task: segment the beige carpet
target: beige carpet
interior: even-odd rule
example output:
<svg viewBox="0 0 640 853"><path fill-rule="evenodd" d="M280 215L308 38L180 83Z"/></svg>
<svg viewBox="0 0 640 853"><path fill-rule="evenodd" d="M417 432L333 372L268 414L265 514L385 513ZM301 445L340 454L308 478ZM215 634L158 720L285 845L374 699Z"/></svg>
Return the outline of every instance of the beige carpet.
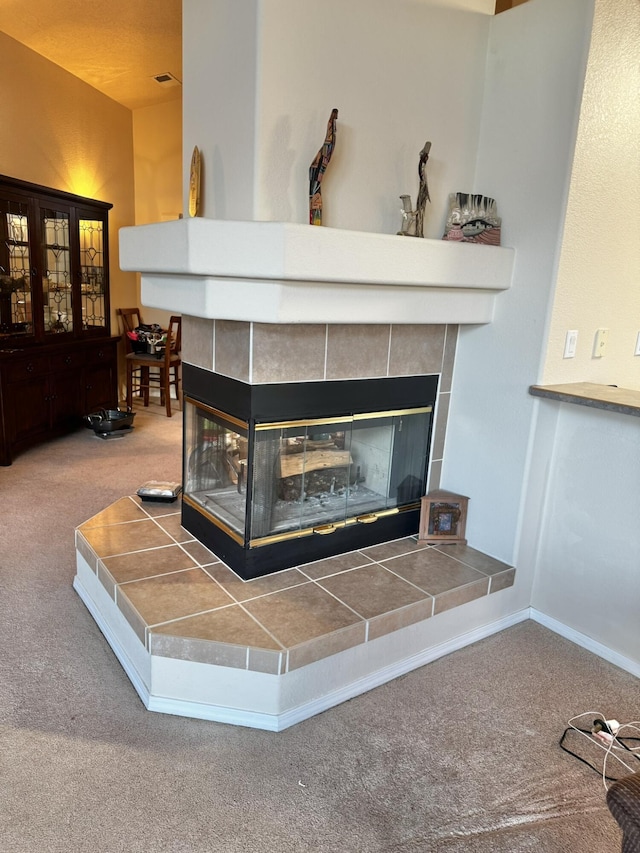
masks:
<svg viewBox="0 0 640 853"><path fill-rule="evenodd" d="M557 742L570 716L595 708L623 722L639 718L637 680L531 622L523 623L278 734L147 713L97 627L71 587L75 570L74 527L148 479L180 479L180 414L169 420L158 409L137 414L134 430L121 439L102 441L86 430L29 451L0 471L2 522L0 541L0 849L4 853L139 853L316 853L517 852L618 853L621 835L605 804L603 783L596 774L560 750Z"/></svg>

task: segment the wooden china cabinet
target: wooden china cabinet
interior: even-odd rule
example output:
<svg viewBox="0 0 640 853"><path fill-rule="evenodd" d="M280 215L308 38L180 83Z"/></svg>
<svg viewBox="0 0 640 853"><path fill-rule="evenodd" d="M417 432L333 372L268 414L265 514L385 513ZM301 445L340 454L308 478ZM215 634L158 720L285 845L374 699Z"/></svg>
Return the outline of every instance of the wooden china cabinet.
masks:
<svg viewBox="0 0 640 853"><path fill-rule="evenodd" d="M102 408L118 407L117 348L119 337L110 334L108 242L108 212L112 205L0 175L0 465L10 465L15 454L36 443L64 433L81 425L83 416Z"/></svg>

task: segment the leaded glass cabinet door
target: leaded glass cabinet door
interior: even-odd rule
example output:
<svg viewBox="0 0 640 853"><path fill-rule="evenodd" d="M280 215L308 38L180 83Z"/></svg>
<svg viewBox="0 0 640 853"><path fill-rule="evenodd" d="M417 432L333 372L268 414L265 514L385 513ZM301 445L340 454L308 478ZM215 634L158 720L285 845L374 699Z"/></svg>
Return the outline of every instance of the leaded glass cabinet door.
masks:
<svg viewBox="0 0 640 853"><path fill-rule="evenodd" d="M79 244L81 320L83 330L89 332L104 332L108 326L108 276L106 252L106 219L98 218L95 212L87 212L80 210L78 214L77 229Z"/></svg>
<svg viewBox="0 0 640 853"><path fill-rule="evenodd" d="M46 337L73 332L74 326L74 306L73 283L71 269L71 215L69 210L62 210L49 207L40 207L40 222L42 246L42 276L43 316L44 332Z"/></svg>
<svg viewBox="0 0 640 853"><path fill-rule="evenodd" d="M32 268L30 244L29 217L29 204L27 200L0 199L0 339L33 336Z"/></svg>

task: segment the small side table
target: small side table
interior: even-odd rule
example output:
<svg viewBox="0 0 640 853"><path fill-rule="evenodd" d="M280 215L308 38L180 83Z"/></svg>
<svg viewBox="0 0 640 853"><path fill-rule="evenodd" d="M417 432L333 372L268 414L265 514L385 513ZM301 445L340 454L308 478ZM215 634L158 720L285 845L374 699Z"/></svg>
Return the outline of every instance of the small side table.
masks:
<svg viewBox="0 0 640 853"><path fill-rule="evenodd" d="M418 541L422 544L457 543L466 544L465 531L469 498L461 495L442 490L435 490L421 498L421 509Z"/></svg>

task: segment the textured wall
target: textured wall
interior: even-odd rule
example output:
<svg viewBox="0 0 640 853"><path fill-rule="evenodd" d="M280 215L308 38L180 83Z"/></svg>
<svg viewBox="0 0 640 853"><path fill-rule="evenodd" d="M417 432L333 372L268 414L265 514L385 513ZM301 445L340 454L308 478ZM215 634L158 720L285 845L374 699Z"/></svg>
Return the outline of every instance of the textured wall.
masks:
<svg viewBox="0 0 640 853"><path fill-rule="evenodd" d="M637 0L597 0L567 211L547 353L542 379L545 383L591 381L640 389L640 356L633 355L640 326L640 162L640 11ZM594 335L598 328L609 328L607 349L604 358L593 358ZM565 334L570 328L579 332L576 358L563 360Z"/></svg>

